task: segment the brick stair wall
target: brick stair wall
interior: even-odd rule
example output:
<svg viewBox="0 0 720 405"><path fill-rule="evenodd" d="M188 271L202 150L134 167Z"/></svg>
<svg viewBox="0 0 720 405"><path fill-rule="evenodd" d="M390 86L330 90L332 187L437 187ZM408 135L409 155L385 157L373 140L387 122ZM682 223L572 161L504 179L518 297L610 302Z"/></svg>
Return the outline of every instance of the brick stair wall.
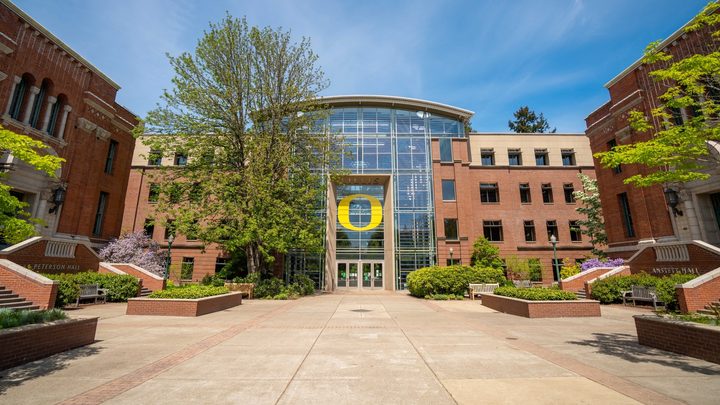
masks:
<svg viewBox="0 0 720 405"><path fill-rule="evenodd" d="M6 259L0 259L0 285L42 309L49 309L53 308L57 294L58 282L47 278Z"/></svg>

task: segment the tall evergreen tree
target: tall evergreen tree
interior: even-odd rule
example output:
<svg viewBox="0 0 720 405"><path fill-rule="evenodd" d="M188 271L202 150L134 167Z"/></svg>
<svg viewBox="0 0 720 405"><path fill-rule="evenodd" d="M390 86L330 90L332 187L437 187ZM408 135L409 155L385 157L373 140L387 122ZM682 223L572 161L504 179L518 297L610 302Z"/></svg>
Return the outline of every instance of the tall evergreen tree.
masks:
<svg viewBox="0 0 720 405"><path fill-rule="evenodd" d="M537 114L527 106L522 106L513 114L515 119L511 121L508 121L508 125L511 130L517 133L555 133L557 128L550 129L549 124L543 114Z"/></svg>

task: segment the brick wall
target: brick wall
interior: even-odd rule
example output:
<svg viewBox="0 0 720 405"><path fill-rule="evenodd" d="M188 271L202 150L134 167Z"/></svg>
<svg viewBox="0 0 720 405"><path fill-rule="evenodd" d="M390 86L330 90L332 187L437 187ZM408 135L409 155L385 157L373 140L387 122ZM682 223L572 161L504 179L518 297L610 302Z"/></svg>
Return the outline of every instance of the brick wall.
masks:
<svg viewBox="0 0 720 405"><path fill-rule="evenodd" d="M720 267L720 256L717 251L710 250L716 248L711 246L707 248L691 243L685 243L681 242L677 245L686 245L689 256L689 261L667 261L659 262L656 257L655 247L651 246L647 247L638 253L627 263L630 267L633 274L640 273L647 273L656 274L661 276L668 272L684 272L692 274L704 274L717 268ZM658 272L654 269L659 269L664 271ZM673 244L660 244L665 246Z"/></svg>
<svg viewBox="0 0 720 405"><path fill-rule="evenodd" d="M592 297L592 285L594 281L601 277L611 274L610 276L626 276L631 274L629 266L623 266L619 269L614 269L602 275L597 278L586 281L584 285L585 292L587 297Z"/></svg>
<svg viewBox="0 0 720 405"><path fill-rule="evenodd" d="M561 289L563 290L575 292L579 290L583 290L587 281L592 280L612 270L612 268L595 268L580 273L574 276L564 280L561 280L559 284Z"/></svg>
<svg viewBox="0 0 720 405"><path fill-rule="evenodd" d="M129 298L126 313L128 315L147 315L170 316L183 316L190 317L199 316L233 307L242 304L242 293L237 292L222 295L209 297L198 299L164 299L142 298Z"/></svg>
<svg viewBox="0 0 720 405"><path fill-rule="evenodd" d="M6 369L68 350L93 343L95 339L98 317L83 319L72 319L56 321L50 323L27 325L22 327L0 330L0 370Z"/></svg>
<svg viewBox="0 0 720 405"><path fill-rule="evenodd" d="M703 308L707 305L712 302L720 301L720 269L717 269L712 272L708 273L704 276L686 283L680 287L676 287L676 291L680 308L683 313L695 312Z"/></svg>
<svg viewBox="0 0 720 405"><path fill-rule="evenodd" d="M515 298L493 295L495 294L483 294L482 299L482 304L490 308L504 313L531 318L580 317L590 317L601 316L599 302L590 300L554 301L529 301Z"/></svg>
<svg viewBox="0 0 720 405"><path fill-rule="evenodd" d="M92 250L85 245L78 243L76 246L75 253L73 258L58 257L51 257L45 256L45 250L48 242L45 238L34 243L8 254L1 254L0 258L6 259L25 267L29 267L34 271L41 273L55 274L60 273L75 273L91 271L97 271L100 259Z"/></svg>
<svg viewBox="0 0 720 405"><path fill-rule="evenodd" d="M109 263L101 262L99 265L99 272L112 272L114 273L118 271L122 273L134 276L141 280L141 285L152 291L165 289L165 280L161 277L153 274L135 265L122 263Z"/></svg>
<svg viewBox="0 0 720 405"><path fill-rule="evenodd" d="M18 265L7 260L0 259L0 284L15 293L43 309L50 309L54 307L56 297L59 283L25 269Z"/></svg>
<svg viewBox="0 0 720 405"><path fill-rule="evenodd" d="M720 364L720 328L711 326L665 319L655 316L641 316L634 316L638 336L638 340L640 344L693 357Z"/></svg>

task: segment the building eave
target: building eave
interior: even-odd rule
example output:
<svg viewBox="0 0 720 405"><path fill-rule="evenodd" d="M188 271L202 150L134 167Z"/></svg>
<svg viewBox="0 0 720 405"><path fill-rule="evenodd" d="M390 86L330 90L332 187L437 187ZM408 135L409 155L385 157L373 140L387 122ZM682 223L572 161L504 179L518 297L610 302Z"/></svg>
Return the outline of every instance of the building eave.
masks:
<svg viewBox="0 0 720 405"><path fill-rule="evenodd" d="M450 117L457 118L465 123L474 115L473 111L468 110L444 104L420 99L394 96L380 95L338 95L320 97L320 102L333 106L360 106L364 105L397 108L404 108L412 110L428 112Z"/></svg>

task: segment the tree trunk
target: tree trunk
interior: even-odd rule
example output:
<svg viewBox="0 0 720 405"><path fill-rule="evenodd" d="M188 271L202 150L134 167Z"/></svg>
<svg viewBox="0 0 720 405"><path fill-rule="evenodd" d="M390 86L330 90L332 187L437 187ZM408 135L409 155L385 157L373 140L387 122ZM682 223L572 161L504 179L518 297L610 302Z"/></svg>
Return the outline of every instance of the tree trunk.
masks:
<svg viewBox="0 0 720 405"><path fill-rule="evenodd" d="M249 274L262 271L262 261L261 254L258 247L256 243L250 243L245 247L248 272Z"/></svg>

